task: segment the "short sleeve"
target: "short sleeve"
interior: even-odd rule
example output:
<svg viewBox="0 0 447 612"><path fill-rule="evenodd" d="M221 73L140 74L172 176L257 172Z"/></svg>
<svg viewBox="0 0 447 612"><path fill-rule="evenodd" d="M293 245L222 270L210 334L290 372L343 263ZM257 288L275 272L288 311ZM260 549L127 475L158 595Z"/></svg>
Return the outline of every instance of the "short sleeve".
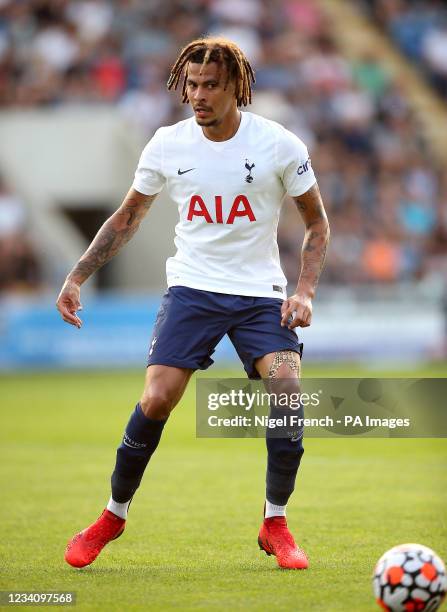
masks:
<svg viewBox="0 0 447 612"><path fill-rule="evenodd" d="M297 136L288 130L282 128L279 138L277 151L281 177L286 192L293 197L301 195L307 191L316 181L307 147Z"/></svg>
<svg viewBox="0 0 447 612"><path fill-rule="evenodd" d="M165 177L163 173L163 147L161 129L158 129L142 151L136 172L133 184L134 189L146 195L154 195L160 192L165 183Z"/></svg>

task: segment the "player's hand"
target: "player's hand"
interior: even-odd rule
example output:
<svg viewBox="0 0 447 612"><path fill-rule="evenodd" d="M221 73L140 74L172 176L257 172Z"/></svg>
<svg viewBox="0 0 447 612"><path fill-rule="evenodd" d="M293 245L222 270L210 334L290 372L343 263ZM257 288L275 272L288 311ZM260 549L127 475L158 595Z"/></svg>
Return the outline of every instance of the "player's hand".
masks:
<svg viewBox="0 0 447 612"><path fill-rule="evenodd" d="M82 325L82 321L76 314L76 312L82 310L82 306L80 300L80 286L76 283L72 281L66 280L57 299L56 306L60 313L64 321L73 325L80 329Z"/></svg>
<svg viewBox="0 0 447 612"><path fill-rule="evenodd" d="M298 326L301 327L306 327L310 326L312 317L312 302L310 297L298 294L294 294L283 302L281 309L281 327L287 326L289 329L293 329Z"/></svg>

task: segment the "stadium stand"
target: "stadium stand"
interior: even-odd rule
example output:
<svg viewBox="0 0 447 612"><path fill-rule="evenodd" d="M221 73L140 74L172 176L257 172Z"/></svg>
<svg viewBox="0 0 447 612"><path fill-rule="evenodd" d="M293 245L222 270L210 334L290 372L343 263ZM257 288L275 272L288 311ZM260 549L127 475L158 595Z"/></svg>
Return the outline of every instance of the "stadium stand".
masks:
<svg viewBox="0 0 447 612"><path fill-rule="evenodd" d="M400 50L425 73L428 80L445 100L447 97L447 8L444 1L432 0L422 2L418 0L364 0L363 4L365 9L388 34Z"/></svg>

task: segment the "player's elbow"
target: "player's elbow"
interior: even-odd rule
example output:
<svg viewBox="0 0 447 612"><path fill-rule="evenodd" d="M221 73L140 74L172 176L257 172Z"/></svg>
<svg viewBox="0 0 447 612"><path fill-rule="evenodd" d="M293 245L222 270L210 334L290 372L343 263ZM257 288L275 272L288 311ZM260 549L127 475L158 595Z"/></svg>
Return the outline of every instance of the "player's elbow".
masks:
<svg viewBox="0 0 447 612"><path fill-rule="evenodd" d="M324 213L316 225L318 226L318 230L321 234L321 235L325 236L327 240L329 240L330 234L330 228L329 221L326 214Z"/></svg>
<svg viewBox="0 0 447 612"><path fill-rule="evenodd" d="M325 238L326 241L328 241L330 237L330 228L329 221L325 215L313 220L306 225L306 232L312 233L316 233L320 236Z"/></svg>

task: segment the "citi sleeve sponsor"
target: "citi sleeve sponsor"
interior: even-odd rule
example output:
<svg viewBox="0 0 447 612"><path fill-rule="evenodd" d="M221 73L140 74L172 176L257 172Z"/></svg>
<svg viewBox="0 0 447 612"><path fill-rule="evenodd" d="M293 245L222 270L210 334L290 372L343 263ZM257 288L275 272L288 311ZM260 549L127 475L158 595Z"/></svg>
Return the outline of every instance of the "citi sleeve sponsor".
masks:
<svg viewBox="0 0 447 612"><path fill-rule="evenodd" d="M309 157L305 163L298 166L297 173L299 175L301 175L305 173L310 169L312 165L311 162L311 158Z"/></svg>

